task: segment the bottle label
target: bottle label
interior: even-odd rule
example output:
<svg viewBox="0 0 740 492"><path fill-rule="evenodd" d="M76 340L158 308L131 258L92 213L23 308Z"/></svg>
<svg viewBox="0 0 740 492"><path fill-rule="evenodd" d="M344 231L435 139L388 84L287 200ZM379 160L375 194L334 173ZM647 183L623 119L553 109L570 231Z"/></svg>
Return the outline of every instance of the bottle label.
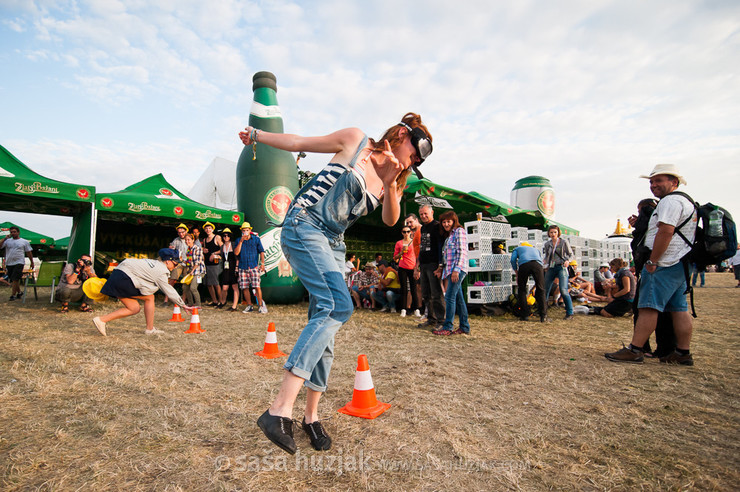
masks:
<svg viewBox="0 0 740 492"><path fill-rule="evenodd" d="M267 106L259 103L255 101L253 101L250 111L250 114L261 118L281 118L282 116L279 106Z"/></svg>

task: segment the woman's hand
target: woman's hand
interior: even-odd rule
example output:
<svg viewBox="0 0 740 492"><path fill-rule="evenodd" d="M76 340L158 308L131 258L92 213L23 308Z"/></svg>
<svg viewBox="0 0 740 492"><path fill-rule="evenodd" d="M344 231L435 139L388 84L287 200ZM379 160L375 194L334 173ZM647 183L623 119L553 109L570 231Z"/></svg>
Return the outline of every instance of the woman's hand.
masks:
<svg viewBox="0 0 740 492"><path fill-rule="evenodd" d="M387 192L395 182L396 179L404 169L402 164L398 160L392 150L389 141L384 140L385 150L379 153L375 152L371 153L370 158L375 168L376 173L381 180L386 191Z"/></svg>
<svg viewBox="0 0 740 492"><path fill-rule="evenodd" d="M459 279L459 273L457 272L452 272L450 276L452 282L454 283L458 283Z"/></svg>
<svg viewBox="0 0 740 492"><path fill-rule="evenodd" d="M251 134L253 130L253 127L249 126L245 128L245 130L239 133L239 137L245 146L247 145L251 145L253 143L251 139Z"/></svg>

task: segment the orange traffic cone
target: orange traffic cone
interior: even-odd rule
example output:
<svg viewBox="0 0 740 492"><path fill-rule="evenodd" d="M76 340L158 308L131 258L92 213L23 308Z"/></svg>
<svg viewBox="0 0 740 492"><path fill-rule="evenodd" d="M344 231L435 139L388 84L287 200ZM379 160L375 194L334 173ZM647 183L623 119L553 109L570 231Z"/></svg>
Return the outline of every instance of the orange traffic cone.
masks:
<svg viewBox="0 0 740 492"><path fill-rule="evenodd" d="M201 326L198 312L198 308L193 308L193 310L190 322L190 326L188 330L183 333L194 333L196 334L205 332L207 330L201 329Z"/></svg>
<svg viewBox="0 0 740 492"><path fill-rule="evenodd" d="M391 407L391 404L377 401L374 387L366 355L363 354L358 356L358 364L356 372L353 395L352 401L338 410L341 413L362 418L371 419L375 418Z"/></svg>
<svg viewBox="0 0 740 492"><path fill-rule="evenodd" d="M265 341L263 350L256 352L254 354L267 359L271 359L287 355L278 349L275 325L274 322L269 322Z"/></svg>
<svg viewBox="0 0 740 492"><path fill-rule="evenodd" d="M181 311L179 306L175 305L174 307L173 314L172 318L168 321L173 322L183 322L185 321L181 315Z"/></svg>

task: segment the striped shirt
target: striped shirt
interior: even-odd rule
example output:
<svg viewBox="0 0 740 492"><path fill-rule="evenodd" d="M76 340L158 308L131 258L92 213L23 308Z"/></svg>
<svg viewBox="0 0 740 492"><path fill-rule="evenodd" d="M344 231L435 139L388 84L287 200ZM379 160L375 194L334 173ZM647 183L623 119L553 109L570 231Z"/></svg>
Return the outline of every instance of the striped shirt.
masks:
<svg viewBox="0 0 740 492"><path fill-rule="evenodd" d="M365 179L366 164L369 156L352 164L345 165L336 163L330 163L321 171L315 176L313 185L296 198L295 202L304 208L312 206L318 203L336 183L341 175L350 170L356 178L361 187L366 202L365 204L369 215L380 203L380 199L367 191L367 187Z"/></svg>

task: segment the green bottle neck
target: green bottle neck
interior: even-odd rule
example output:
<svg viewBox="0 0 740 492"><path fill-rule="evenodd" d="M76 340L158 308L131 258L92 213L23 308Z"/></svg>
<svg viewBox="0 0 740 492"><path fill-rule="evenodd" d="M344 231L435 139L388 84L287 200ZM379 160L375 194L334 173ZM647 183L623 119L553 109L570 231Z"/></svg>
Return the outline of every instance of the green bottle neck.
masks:
<svg viewBox="0 0 740 492"><path fill-rule="evenodd" d="M276 93L273 89L265 87L254 89L253 101L266 106L278 106L278 103Z"/></svg>

